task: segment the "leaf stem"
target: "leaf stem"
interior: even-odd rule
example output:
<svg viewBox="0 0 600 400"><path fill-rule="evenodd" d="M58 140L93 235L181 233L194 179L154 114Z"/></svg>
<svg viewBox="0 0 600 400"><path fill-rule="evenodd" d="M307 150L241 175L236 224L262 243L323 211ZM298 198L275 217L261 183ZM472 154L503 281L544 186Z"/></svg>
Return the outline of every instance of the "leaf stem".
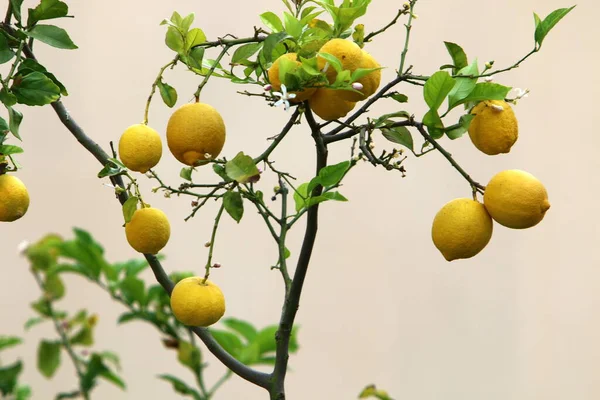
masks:
<svg viewBox="0 0 600 400"><path fill-rule="evenodd" d="M200 94L202 90L214 72L217 66L220 62L221 60L227 52L227 51L233 46L229 45L224 46L224 47L219 55L198 87L194 95L196 102L198 102L200 97Z"/></svg>
<svg viewBox="0 0 600 400"><path fill-rule="evenodd" d="M159 73L156 78L151 87L151 91L147 100L146 103L144 114L143 124L146 125L148 124L149 110L151 103L157 87L161 81L164 73L167 68L175 66L179 59L179 55L178 55L167 64L162 67L159 71Z"/></svg>
<svg viewBox="0 0 600 400"><path fill-rule="evenodd" d="M398 10L396 15L392 21L382 28L376 31L370 33L365 36L363 40L364 42L368 42L374 37L384 32L391 27L396 24L398 20L402 15L406 14L407 10L403 8Z"/></svg>
<svg viewBox="0 0 600 400"><path fill-rule="evenodd" d="M210 274L210 268L212 267L212 263L213 251L217 232L220 220L224 210L224 203L223 201L216 216L212 231L211 237L208 257L207 262L205 266L205 274L204 278L203 283L207 280Z"/></svg>
<svg viewBox="0 0 600 400"><path fill-rule="evenodd" d="M401 55L400 66L399 64L398 74L401 75L404 73L404 67L407 53L409 48L410 36L412 28L412 23L414 16L414 8L417 0L410 0L409 16L407 24L405 24L406 30L406 34L404 46Z"/></svg>

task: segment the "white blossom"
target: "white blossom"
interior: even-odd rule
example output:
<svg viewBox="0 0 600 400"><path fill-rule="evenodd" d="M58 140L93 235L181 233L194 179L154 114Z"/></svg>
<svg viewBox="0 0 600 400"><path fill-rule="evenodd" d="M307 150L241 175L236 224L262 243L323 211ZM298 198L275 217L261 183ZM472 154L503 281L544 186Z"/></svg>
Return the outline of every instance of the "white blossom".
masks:
<svg viewBox="0 0 600 400"><path fill-rule="evenodd" d="M296 95L297 94L291 93L287 93L287 89L285 85L283 83L281 86L281 92L273 92L274 97L275 96L280 98L279 99L274 105L276 107L282 105L284 106L284 110L288 110L290 106L289 100L295 99Z"/></svg>

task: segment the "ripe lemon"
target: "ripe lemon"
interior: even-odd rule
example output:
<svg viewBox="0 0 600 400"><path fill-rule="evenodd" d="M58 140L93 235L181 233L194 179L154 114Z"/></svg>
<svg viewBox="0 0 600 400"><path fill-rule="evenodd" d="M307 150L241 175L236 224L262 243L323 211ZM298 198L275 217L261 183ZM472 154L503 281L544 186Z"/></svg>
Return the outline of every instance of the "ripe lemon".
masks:
<svg viewBox="0 0 600 400"><path fill-rule="evenodd" d="M468 132L472 142L476 148L488 155L496 155L502 153L508 153L518 138L518 122L510 105L504 101L494 100L488 100L479 103L472 109L471 114L475 115L471 122Z"/></svg>
<svg viewBox="0 0 600 400"><path fill-rule="evenodd" d="M279 75L280 69L280 63L283 58L287 59L294 62L299 66L301 66L301 62L297 60L297 53L288 53L279 57L272 65L268 70L269 81L272 87L273 91L281 91L281 83ZM296 97L290 101L294 103L302 102L306 100L312 96L316 89L314 88L307 88L301 91L289 92L296 94Z"/></svg>
<svg viewBox="0 0 600 400"><path fill-rule="evenodd" d="M345 116L355 107L356 103L345 100L342 96L342 90L329 89L325 88L319 88L309 100L309 105L312 111L324 120L328 121L341 118Z"/></svg>
<svg viewBox="0 0 600 400"><path fill-rule="evenodd" d="M162 143L159 134L153 129L143 124L137 124L128 127L122 135L119 141L119 156L124 165L130 170L145 173L156 165L162 157Z"/></svg>
<svg viewBox="0 0 600 400"><path fill-rule="evenodd" d="M168 242L170 235L170 225L166 215L159 209L149 207L136 210L130 222L126 223L125 230L127 239L132 248L141 253L148 254L157 254Z"/></svg>
<svg viewBox="0 0 600 400"><path fill-rule="evenodd" d="M443 206L435 216L432 227L432 237L434 244L442 254L447 261L470 258L474 256L484 249L489 242L491 238L493 230L493 222L484 205L472 199L466 198L460 198L451 201Z"/></svg>
<svg viewBox="0 0 600 400"><path fill-rule="evenodd" d="M355 43L344 39L336 38L327 42L320 48L319 53L326 53L334 56L342 63L342 69L353 71L361 66L363 55L362 49ZM337 73L333 67L329 65L327 70L326 75L331 84L335 81ZM319 70L323 70L327 62L324 58L318 57L317 61Z"/></svg>
<svg viewBox="0 0 600 400"><path fill-rule="evenodd" d="M177 160L187 165L196 166L205 164L207 159L205 155L209 155L212 159L217 158L221 151L224 145L226 136L226 130L225 125L221 116L216 109L209 105L204 103L193 103L183 105L173 113L168 122L166 135L168 147Z"/></svg>
<svg viewBox="0 0 600 400"><path fill-rule="evenodd" d="M204 277L188 277L178 282L175 286L172 292L170 301L172 310L176 318L185 325L190 326L201 326L205 327L213 324L219 320L225 313L225 299L223 293L217 285L207 279L204 283Z"/></svg>
<svg viewBox="0 0 600 400"><path fill-rule="evenodd" d="M30 200L28 192L25 186L21 180L13 175L0 175L0 221L5 222L12 222L22 217L27 211L29 206Z"/></svg>
<svg viewBox="0 0 600 400"><path fill-rule="evenodd" d="M489 213L495 221L504 226L515 229L523 229L535 226L544 218L546 212L550 207L547 191L542 183L532 175L524 171L518 170L506 170L497 174L491 179L486 187L484 195L484 204Z"/></svg>
<svg viewBox="0 0 600 400"><path fill-rule="evenodd" d="M349 91L343 91L341 95L345 100L356 102L364 100L374 94L380 86L381 80L381 70L376 70L361 78L355 81L363 85L363 89L360 90L361 94ZM380 64L368 53L362 49L363 54L362 61L359 67L365 69L380 68Z"/></svg>

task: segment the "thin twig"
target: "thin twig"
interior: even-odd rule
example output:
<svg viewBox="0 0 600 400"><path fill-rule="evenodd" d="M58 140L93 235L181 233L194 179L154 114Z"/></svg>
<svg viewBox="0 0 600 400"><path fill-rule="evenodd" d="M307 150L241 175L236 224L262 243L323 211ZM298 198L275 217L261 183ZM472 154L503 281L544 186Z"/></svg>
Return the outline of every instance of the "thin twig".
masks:
<svg viewBox="0 0 600 400"><path fill-rule="evenodd" d="M410 40L410 36L412 28L412 23L414 16L414 7L417 0L410 0L409 18L407 24L405 24L406 30L405 43L401 55L400 66L399 64L398 74L401 75L404 73L404 68L406 57L408 50Z"/></svg>
<svg viewBox="0 0 600 400"><path fill-rule="evenodd" d="M382 28L376 31L372 32L365 36L363 40L364 42L368 42L374 37L384 32L392 26L396 24L399 18L406 13L405 9L403 8L398 10L396 15L392 21Z"/></svg>
<svg viewBox="0 0 600 400"><path fill-rule="evenodd" d="M178 55L167 64L162 67L159 71L159 73L156 78L151 87L151 91L147 100L146 103L144 114L143 124L147 125L148 121L149 109L158 84L162 81L162 77L166 69L175 65L179 59L179 55Z"/></svg>
<svg viewBox="0 0 600 400"><path fill-rule="evenodd" d="M232 46L225 46L207 73L194 94L197 103L199 100L200 94L202 90L207 83L210 78L219 64L221 60L230 48Z"/></svg>
<svg viewBox="0 0 600 400"><path fill-rule="evenodd" d="M263 161L267 160L270 155L279 144L286 136L296 122L300 114L299 108L296 108L294 112L282 130L279 135L277 135L272 144L260 155L254 159L254 163L257 164Z"/></svg>
<svg viewBox="0 0 600 400"><path fill-rule="evenodd" d="M216 216L211 235L209 250L207 261L205 267L205 274L204 278L203 283L207 280L210 274L210 269L212 266L212 262L213 252L216 236L217 231L219 226L220 220L224 210L224 203L223 201Z"/></svg>

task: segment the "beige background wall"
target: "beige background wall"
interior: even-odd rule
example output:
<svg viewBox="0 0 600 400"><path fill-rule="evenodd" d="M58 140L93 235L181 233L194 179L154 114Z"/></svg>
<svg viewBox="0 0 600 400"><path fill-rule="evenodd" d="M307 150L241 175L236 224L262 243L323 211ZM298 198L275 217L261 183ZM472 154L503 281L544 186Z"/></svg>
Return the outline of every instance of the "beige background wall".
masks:
<svg viewBox="0 0 600 400"><path fill-rule="evenodd" d="M516 107L522 135L509 156L488 157L474 150L468 139L443 143L475 178L484 183L499 170L518 167L532 173L546 183L552 207L542 224L528 231L513 231L497 226L492 242L477 258L447 264L430 241L430 225L435 212L448 200L469 195L468 186L438 153L406 161L407 178L361 164L342 188L350 203L324 205L318 242L298 317L302 350L292 358L288 384L290 399L352 399L365 384L376 383L399 399L434 400L532 400L597 399L600 395L600 316L600 263L597 200L600 193L597 100L599 95L597 2L581 0L577 9L549 35L542 51L521 68L497 78L502 84L531 89L531 95ZM72 0L70 8L76 19L61 21L81 49L61 52L39 43L36 49L40 58L67 86L71 94L64 102L75 117L105 149L129 125L140 121L150 84L171 55L163 43L164 28L157 24L175 9L182 13L197 12L197 24L212 38L228 33L246 37L259 22L257 15L267 9L284 10L278 0L215 2L183 0L173 2ZM18 223L1 225L0 333L22 335L21 325L33 314L28 305L39 295L25 263L15 249L23 239L35 240L50 230L68 236L73 225L88 229L105 245L110 261L136 257L125 241L120 210L111 193L95 176L100 166L82 149L59 122L50 107L26 109L22 133L27 152L18 159L26 167L20 173L33 199L28 215ZM459 42L472 58L495 59L498 66L508 66L532 48L534 10L544 16L556 8L572 5L564 0L452 1L420 0L408 62L415 65L415 72L429 74L448 61L442 40ZM129 392L125 393L104 383L94 397L107 399L176 398L167 384L155 379L156 374L170 372L192 379L162 346L152 328L142 324L114 325L122 308L76 276L70 279L66 307L86 306L100 314L96 347L120 352ZM274 247L258 218L249 211L240 226L225 221L215 258L225 266L213 275L227 295L228 315L248 319L260 326L277 322L282 292L279 274L268 269L275 258ZM256 155L287 118L286 113L234 93L242 87L211 80L202 98L219 109L227 122L229 137L223 155L231 156L240 150ZM181 220L189 212L189 201L152 196L150 201L170 214L174 232L165 252L167 270L200 270L215 208L208 208L189 224ZM25 334L27 344L2 357L22 356L28 366L23 378L36 389L35 399L47 399L54 392L73 388L72 367L64 364L54 381L46 381L34 370L37 339L54 334L48 325ZM276 155L280 164L303 180L311 179L312 143L305 128L296 128ZM383 76L392 78L404 32L399 25L367 47L388 69ZM218 399L266 399L264 392L236 378L219 393ZM401 2L373 1L369 16L363 19L368 31L387 22ZM182 70L168 73L166 80L180 91L180 104L189 101L198 79ZM158 101L152 106L150 123L163 133L170 111ZM180 166L167 152L157 171L175 184ZM410 110L420 116L424 112L419 89L402 88L411 97ZM349 151L344 143L331 148L331 162L342 160ZM206 353L212 380L222 368ZM388 102L373 109L373 113L398 110ZM260 185L266 192L276 182L264 178ZM298 234L291 237L293 254L297 254Z"/></svg>

